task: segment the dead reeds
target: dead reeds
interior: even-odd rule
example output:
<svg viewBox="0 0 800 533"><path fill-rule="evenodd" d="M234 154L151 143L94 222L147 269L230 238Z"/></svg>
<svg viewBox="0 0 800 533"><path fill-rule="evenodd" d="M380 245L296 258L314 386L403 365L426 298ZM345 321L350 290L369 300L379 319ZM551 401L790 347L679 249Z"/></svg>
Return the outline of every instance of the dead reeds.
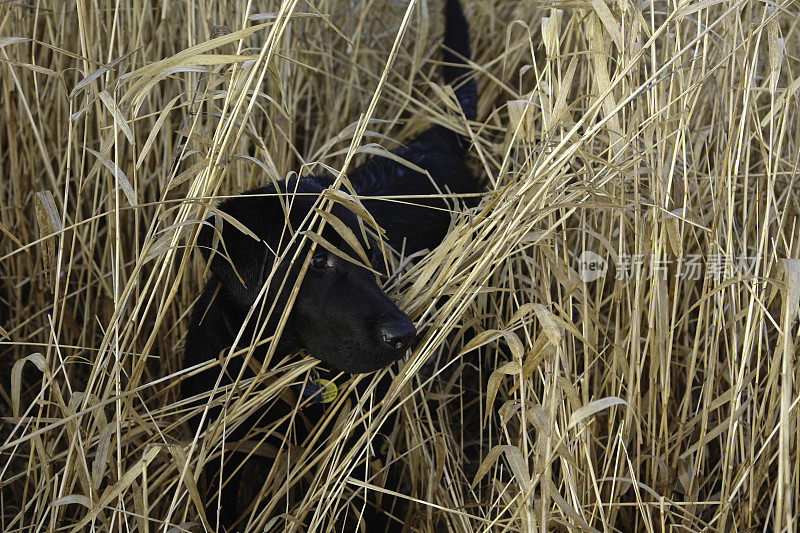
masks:
<svg viewBox="0 0 800 533"><path fill-rule="evenodd" d="M348 382L305 448L286 443L279 475L255 480L250 511L239 524L248 531L325 531L340 513L356 511L351 495L368 490L401 495L400 517L410 531L793 531L798 511L798 306L800 302L799 68L798 4L745 1L576 3L464 2L472 33L481 123L463 121L440 83L441 4L433 1L284 2L88 2L0 2L0 363L1 367L0 528L4 531L177 531L207 524L195 479L204 461L221 459L228 431L307 374L314 361L277 353L259 375L215 392L226 413L199 437L183 424L198 411L177 394L181 377L197 370L180 364L188 317L207 270L193 247L199 222L218 199L296 172L342 173L381 147L390 149L430 123L446 124L472 139L471 162L488 190L478 210L454 215L452 233L437 250L403 267L387 288L426 334L409 359L389 370L394 382L388 396L346 394ZM394 433L372 440L375 427L394 419ZM398 486L384 485L388 462L400 473ZM376 474L365 484L354 470Z"/></svg>

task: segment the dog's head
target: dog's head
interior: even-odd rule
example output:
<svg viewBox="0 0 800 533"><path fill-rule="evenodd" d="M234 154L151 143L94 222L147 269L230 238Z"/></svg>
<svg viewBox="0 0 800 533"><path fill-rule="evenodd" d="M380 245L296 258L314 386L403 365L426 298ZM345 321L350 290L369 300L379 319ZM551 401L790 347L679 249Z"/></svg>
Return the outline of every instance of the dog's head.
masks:
<svg viewBox="0 0 800 533"><path fill-rule="evenodd" d="M385 272L384 260L378 243L364 233L355 214L337 202L332 209L333 223L327 223L321 236L340 253L317 244L283 331L296 343L288 349L306 349L311 355L338 370L353 373L371 372L384 367L405 354L416 339L416 331L409 319L391 300L378 284L377 273ZM313 178L298 178L253 190L223 202L199 232L198 245L213 272L236 305L245 311L254 304L265 283L270 281L263 301L267 311L274 304L272 323L282 314L312 244L311 238L300 247L301 235L294 234L301 225L306 229L316 201L325 188ZM221 227L221 234L215 246L214 235Z"/></svg>

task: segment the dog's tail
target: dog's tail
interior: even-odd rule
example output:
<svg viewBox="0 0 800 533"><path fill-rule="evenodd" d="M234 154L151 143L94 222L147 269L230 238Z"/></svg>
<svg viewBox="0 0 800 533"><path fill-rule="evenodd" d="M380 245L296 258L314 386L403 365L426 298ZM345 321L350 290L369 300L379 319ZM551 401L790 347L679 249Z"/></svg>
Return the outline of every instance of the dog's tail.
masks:
<svg viewBox="0 0 800 533"><path fill-rule="evenodd" d="M467 120L475 120L477 113L477 84L473 77L468 77L472 70L465 64L471 57L469 30L469 25L463 13L459 0L446 0L445 17L444 49L443 60L447 63L443 68L443 75L446 82L453 86L457 99Z"/></svg>

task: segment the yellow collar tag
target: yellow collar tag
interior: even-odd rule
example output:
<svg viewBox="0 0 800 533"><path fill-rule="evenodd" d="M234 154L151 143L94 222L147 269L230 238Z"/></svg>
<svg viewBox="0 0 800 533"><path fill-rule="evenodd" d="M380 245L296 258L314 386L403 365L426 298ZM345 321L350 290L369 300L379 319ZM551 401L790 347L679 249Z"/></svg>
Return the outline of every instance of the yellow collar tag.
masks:
<svg viewBox="0 0 800 533"><path fill-rule="evenodd" d="M313 381L313 384L320 388L319 397L321 397L322 403L330 403L334 401L338 394L338 388L334 382L326 379L318 378Z"/></svg>

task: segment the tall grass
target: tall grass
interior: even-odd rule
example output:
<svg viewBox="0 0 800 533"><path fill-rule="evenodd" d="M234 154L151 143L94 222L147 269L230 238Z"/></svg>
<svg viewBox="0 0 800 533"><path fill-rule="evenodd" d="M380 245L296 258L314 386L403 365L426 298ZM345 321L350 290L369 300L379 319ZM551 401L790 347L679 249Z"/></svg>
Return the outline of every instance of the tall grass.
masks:
<svg viewBox="0 0 800 533"><path fill-rule="evenodd" d="M187 318L208 272L193 247L199 222L218 199L296 172L347 172L379 145L390 149L431 123L442 123L471 138L470 158L488 191L478 210L454 217L452 232L442 246L401 270L387 289L426 334L407 361L388 370L395 378L389 394L357 397L346 380L313 439L302 446L287 441L272 477L253 475L252 504L240 523L241 530L310 531L330 529L337 514L359 511L352 495L372 489L408 502L392 510L410 531L793 531L800 508L798 461L797 317L800 300L800 116L800 32L797 3L748 1L539 3L493 0L465 2L472 33L481 123L463 121L440 82L440 1L302 2L295 0L226 3L207 0L0 2L0 413L0 528L4 531L175 531L208 525L196 480L204 461L220 460L228 430L305 379L313 360L276 354L259 375L213 396L227 410L199 436L184 423L201 409L181 401L182 354ZM400 476L391 487L384 482L388 462ZM390 435L373 435L384 420L394 421ZM587 267L587 260L607 269L598 279ZM343 444L347 433L359 436L355 447Z"/></svg>

